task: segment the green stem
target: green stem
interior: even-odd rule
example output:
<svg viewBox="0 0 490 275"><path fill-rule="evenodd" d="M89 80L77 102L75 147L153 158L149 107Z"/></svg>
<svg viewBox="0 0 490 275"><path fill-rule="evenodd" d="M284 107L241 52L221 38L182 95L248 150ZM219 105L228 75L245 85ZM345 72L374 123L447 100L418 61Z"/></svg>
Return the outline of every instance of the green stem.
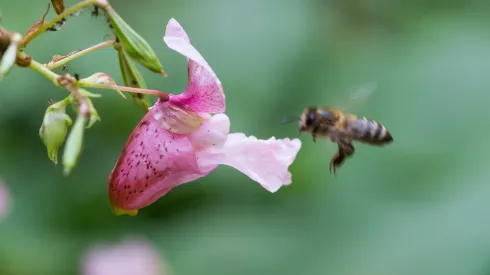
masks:
<svg viewBox="0 0 490 275"><path fill-rule="evenodd" d="M106 47L113 45L115 42L114 40L109 40L111 41L106 41L93 46L71 55L67 57L53 63L51 62L46 65L46 68L52 70L63 65L80 57L87 54Z"/></svg>
<svg viewBox="0 0 490 275"><path fill-rule="evenodd" d="M102 84L92 84L85 83L79 85L83 87L97 88L108 89L125 91L127 92L145 94L154 95L160 98L164 101L165 101L169 100L169 96L165 93L157 90L138 88L129 87L125 86L114 85Z"/></svg>
<svg viewBox="0 0 490 275"><path fill-rule="evenodd" d="M125 91L127 92L145 94L154 95L165 101L169 100L169 96L165 93L157 90L138 88L129 87L116 85L102 84L93 84L83 83L77 82L80 87L98 88ZM58 82L60 75L53 72L47 68L42 64L32 59L28 67L33 70L40 73L53 82L55 85L60 86ZM20 52L19 55L22 57L24 53Z"/></svg>
<svg viewBox="0 0 490 275"><path fill-rule="evenodd" d="M56 80L61 76L57 74L48 69L42 64L32 59L28 67L35 71L40 73L57 85L59 86L59 85Z"/></svg>
<svg viewBox="0 0 490 275"><path fill-rule="evenodd" d="M42 33L46 31L46 30L54 25L58 22L72 13L87 6L95 4L99 4L99 1L95 0L87 0L80 2L71 7L67 9L52 20L47 23L45 23L38 29L25 38L23 41L21 48L23 48L30 42Z"/></svg>

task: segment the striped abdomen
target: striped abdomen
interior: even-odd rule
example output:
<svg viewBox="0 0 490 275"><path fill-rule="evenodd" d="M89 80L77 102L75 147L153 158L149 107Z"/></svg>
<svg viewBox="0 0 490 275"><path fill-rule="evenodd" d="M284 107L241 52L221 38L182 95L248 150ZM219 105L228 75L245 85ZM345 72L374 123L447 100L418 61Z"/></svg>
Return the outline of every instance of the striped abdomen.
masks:
<svg viewBox="0 0 490 275"><path fill-rule="evenodd" d="M383 145L392 142L393 138L390 132L383 125L372 120L368 119L364 117L357 117L351 116L348 120L347 126L349 127L353 138L361 142L362 142L374 145Z"/></svg>

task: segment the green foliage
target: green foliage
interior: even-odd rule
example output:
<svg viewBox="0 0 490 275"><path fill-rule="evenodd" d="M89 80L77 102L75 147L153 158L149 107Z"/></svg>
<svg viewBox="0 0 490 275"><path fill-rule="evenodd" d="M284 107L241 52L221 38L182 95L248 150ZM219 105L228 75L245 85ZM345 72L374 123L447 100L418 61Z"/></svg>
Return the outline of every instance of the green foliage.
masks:
<svg viewBox="0 0 490 275"><path fill-rule="evenodd" d="M356 154L341 167L335 179L328 173L328 164L336 148L325 141L312 142L310 136L301 136L303 147L292 167L293 183L272 194L231 168L221 167L207 177L177 188L135 217L112 215L107 196L107 178L132 130L141 118L141 110L110 92L97 100L97 109L104 122L95 124L84 138L84 152L69 178L65 178L49 160L37 134L49 98L62 99L67 93L29 70L13 70L0 84L0 175L12 191L14 203L12 213L0 222L0 274L79 274L82 252L91 244L101 241L116 241L127 235L145 235L160 249L176 274L240 274L433 275L481 275L490 273L490 220L489 149L490 127L486 126L488 117L490 57L489 4L484 1L451 1L432 6L421 0L395 5L390 1L377 1L363 8L358 0L352 3L290 0L250 1L182 1L168 0L131 3L112 1L115 9L152 45L157 55L167 62L168 79L142 70L148 87L179 94L187 83L186 60L164 47L162 39L166 21L173 16L184 25L192 40L223 83L232 128L261 138L297 136L296 125L279 126L278 121L285 116L299 113L309 104L327 105L342 101L361 83L374 80L380 85L363 108L353 111L384 123L396 140L389 147L379 148L357 145ZM29 52L47 63L52 58L54 45L59 54L98 43L110 31L100 27L103 18L71 17L62 31L41 36L29 45ZM3 25L15 29L26 29L45 7L45 2L21 0L2 3ZM101 70L115 76L119 69L116 55L108 49L70 63L68 70L84 77Z"/></svg>

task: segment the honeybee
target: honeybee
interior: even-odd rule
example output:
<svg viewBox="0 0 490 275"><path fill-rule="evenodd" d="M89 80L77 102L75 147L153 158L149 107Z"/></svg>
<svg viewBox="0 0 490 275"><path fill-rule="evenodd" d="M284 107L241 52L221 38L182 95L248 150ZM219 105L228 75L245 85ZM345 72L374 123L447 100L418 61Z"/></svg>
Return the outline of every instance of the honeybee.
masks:
<svg viewBox="0 0 490 275"><path fill-rule="evenodd" d="M304 109L303 113L299 118L299 124L298 128L299 134L306 132L311 133L314 143L318 137L323 138L327 138L338 145L338 152L331 160L329 169L332 174L336 175L336 171L344 162L346 158L351 157L355 151L352 141L356 141L375 146L382 146L393 142L393 137L387 128L383 125L373 120L367 118L345 113L342 109L327 106L323 107L311 106ZM360 102L359 100L367 98L376 87L376 83L367 83L360 88L356 93L351 96L351 103Z"/></svg>

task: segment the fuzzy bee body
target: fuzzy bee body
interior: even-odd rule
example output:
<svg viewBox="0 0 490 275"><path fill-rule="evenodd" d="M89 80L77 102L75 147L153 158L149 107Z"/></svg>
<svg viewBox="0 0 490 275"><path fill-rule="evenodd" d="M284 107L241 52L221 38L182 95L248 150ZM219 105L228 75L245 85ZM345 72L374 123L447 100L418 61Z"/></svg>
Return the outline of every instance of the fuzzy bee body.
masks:
<svg viewBox="0 0 490 275"><path fill-rule="evenodd" d="M385 126L373 120L363 117L359 117L352 114L344 114L340 109L328 107L307 107L301 116L299 126L299 132L308 132L312 134L314 142L319 137L328 138L333 142L338 144L338 153L332 159L330 166L330 170L335 174L336 169L344 162L345 158L353 155L355 150L352 141L356 141L367 144L377 146L381 146L392 142L393 138L391 134Z"/></svg>
<svg viewBox="0 0 490 275"><path fill-rule="evenodd" d="M346 115L346 121L344 125L345 132L354 140L364 143L372 145L377 145L379 146L384 145L393 141L391 134L385 126L373 120L369 119L365 117L358 117L354 115Z"/></svg>

